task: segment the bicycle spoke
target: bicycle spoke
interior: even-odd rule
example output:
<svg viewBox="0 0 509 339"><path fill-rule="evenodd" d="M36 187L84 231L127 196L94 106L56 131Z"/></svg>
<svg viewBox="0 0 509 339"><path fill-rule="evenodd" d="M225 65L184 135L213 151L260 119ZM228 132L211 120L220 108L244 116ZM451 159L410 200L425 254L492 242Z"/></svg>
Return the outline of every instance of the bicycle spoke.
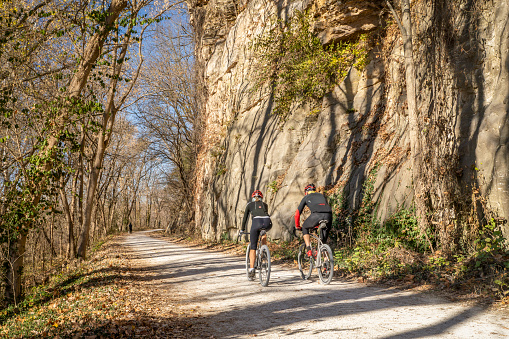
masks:
<svg viewBox="0 0 509 339"><path fill-rule="evenodd" d="M313 265L313 261L308 258L305 244L302 244L299 249L298 257L298 261L299 269L302 279L307 280L310 276L312 271Z"/></svg>
<svg viewBox="0 0 509 339"><path fill-rule="evenodd" d="M260 273L259 271L260 282L262 286L267 286L269 282L270 276L271 263L270 260L270 252L267 246L263 245L260 250L259 260L260 266Z"/></svg>
<svg viewBox="0 0 509 339"><path fill-rule="evenodd" d="M333 277L334 263L331 248L325 244L320 247L319 252L319 257L320 265L318 268L319 277L323 284L329 284Z"/></svg>
<svg viewBox="0 0 509 339"><path fill-rule="evenodd" d="M250 260L249 256L250 250L250 244L248 244L246 251L246 265L245 263L246 269L246 275L249 281L250 280L254 280L249 276Z"/></svg>

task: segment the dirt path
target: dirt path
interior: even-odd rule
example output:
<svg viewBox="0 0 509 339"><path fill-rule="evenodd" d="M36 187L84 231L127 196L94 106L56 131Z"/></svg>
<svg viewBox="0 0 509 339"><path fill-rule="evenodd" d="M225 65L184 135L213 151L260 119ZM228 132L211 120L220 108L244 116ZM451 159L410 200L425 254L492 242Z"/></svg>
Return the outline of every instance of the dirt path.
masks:
<svg viewBox="0 0 509 339"><path fill-rule="evenodd" d="M341 281L336 279L326 286L320 284L315 271L310 281L303 281L296 270L273 265L269 287L264 288L257 282L247 281L242 258L195 248L191 248L150 237L141 231L124 238L127 249L146 265L147 269L157 273L151 283L162 294L172 294L182 300L182 307L197 314L201 320L195 325L202 329L203 337L228 338L260 337L275 338L286 336L297 338L393 338L509 338L509 314L501 312L491 313L483 307L450 302L427 294L380 287L373 287L362 284Z"/></svg>

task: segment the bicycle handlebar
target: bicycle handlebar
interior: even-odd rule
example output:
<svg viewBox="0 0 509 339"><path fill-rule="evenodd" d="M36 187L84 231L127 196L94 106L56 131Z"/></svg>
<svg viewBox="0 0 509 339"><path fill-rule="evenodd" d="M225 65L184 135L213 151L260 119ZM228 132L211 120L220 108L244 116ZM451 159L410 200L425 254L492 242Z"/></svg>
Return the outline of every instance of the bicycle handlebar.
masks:
<svg viewBox="0 0 509 339"><path fill-rule="evenodd" d="M249 232L247 232L240 230L237 237L237 243L239 243L242 235L247 234L249 234Z"/></svg>
<svg viewBox="0 0 509 339"><path fill-rule="evenodd" d="M237 242L239 242L241 237L241 236L245 234L250 235L250 232L240 230L237 237ZM259 234L261 235L266 234L266 232L265 228L262 228L261 231L263 231Z"/></svg>

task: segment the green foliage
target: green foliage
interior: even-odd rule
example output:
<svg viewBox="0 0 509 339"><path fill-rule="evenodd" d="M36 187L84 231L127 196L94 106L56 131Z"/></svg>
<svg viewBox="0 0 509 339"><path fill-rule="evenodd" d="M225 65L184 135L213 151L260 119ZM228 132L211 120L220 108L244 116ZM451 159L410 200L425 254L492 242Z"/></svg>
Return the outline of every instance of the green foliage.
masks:
<svg viewBox="0 0 509 339"><path fill-rule="evenodd" d="M335 192L327 195L329 205L330 205L333 213L333 217L332 224L330 227L329 236L330 241L338 245L341 243L346 244L351 242L352 232L352 225L351 218L348 214L348 201L340 190Z"/></svg>
<svg viewBox="0 0 509 339"><path fill-rule="evenodd" d="M430 252L430 242L436 249L438 240L431 227L424 233L419 229L414 208L400 208L382 224L375 218L376 207L372 200L377 170L376 165L368 176L363 186L363 193L361 205L354 221L355 235L353 245L340 247L335 253L335 261L339 271L362 276L375 280L392 279L401 279L412 284L423 282L430 283L443 288L461 282L465 286L472 281L477 282L467 288L482 294L490 294L499 298L509 298L509 251L499 225L493 218L478 231L475 253L457 253L451 257L440 251ZM342 194L337 193L328 197L335 214L335 222L342 222L336 219L337 215L345 214L340 206L344 206Z"/></svg>
<svg viewBox="0 0 509 339"><path fill-rule="evenodd" d="M473 242L476 246L477 250L476 256L478 257L495 253L499 253L504 251L507 247L506 239L504 237L502 231L493 218L491 218L488 224L483 226L479 232L479 238Z"/></svg>
<svg viewBox="0 0 509 339"><path fill-rule="evenodd" d="M275 180L267 184L267 187L270 192L275 193L279 190L280 186L277 180Z"/></svg>
<svg viewBox="0 0 509 339"><path fill-rule="evenodd" d="M423 266L423 270L424 269L428 271L436 271L443 270L450 266L451 265L451 261L441 256L430 256L426 265Z"/></svg>
<svg viewBox="0 0 509 339"><path fill-rule="evenodd" d="M231 241L231 238L229 232L225 231L221 233L220 238L220 243L229 242Z"/></svg>
<svg viewBox="0 0 509 339"><path fill-rule="evenodd" d="M286 121L290 114L291 107L294 103L301 104L308 101L315 102L331 91L334 85L345 77L352 66L361 69L368 63L366 36L361 36L358 42L333 44L324 47L319 38L313 35L311 28L311 15L306 12L296 11L295 15L286 23L280 22L272 29L258 39L255 44L257 59L261 61L262 66L257 74L256 89L270 80L275 99L275 107L273 113L279 116L281 120Z"/></svg>
<svg viewBox="0 0 509 339"><path fill-rule="evenodd" d="M509 249L500 227L492 217L488 224L484 225L479 231L478 237L474 242L477 250L473 253L470 268L482 275L493 277L493 282L496 286L495 289L501 296L505 296L509 294L509 278L507 272L509 269Z"/></svg>
<svg viewBox="0 0 509 339"><path fill-rule="evenodd" d="M377 163L370 171L363 184L361 204L354 222L354 228L358 235L358 241L365 243L370 243L379 239L382 234L380 232L380 224L376 217L376 206L372 199L374 191L374 185L376 181L377 174L381 164Z"/></svg>
<svg viewBox="0 0 509 339"><path fill-rule="evenodd" d="M364 272L376 277L384 277L404 272L408 272L410 269L407 263L400 262L394 255L395 250L400 252L411 251L425 251L427 244L424 237L420 233L415 215L415 209L400 209L382 224L376 217L377 207L373 199L376 179L381 163L377 163L372 168L364 181L362 189L362 200L359 208L354 215L353 226L347 214L347 203L340 191L329 196L329 202L333 210L334 215L332 229L332 238L336 229L349 232L348 236L352 238L352 242L344 242L345 245L352 244L343 248L336 252L336 259L340 268L349 272Z"/></svg>
<svg viewBox="0 0 509 339"><path fill-rule="evenodd" d="M91 253L93 253L99 250L103 245L106 241L106 239L102 239L104 240L101 240L94 245L91 250Z"/></svg>
<svg viewBox="0 0 509 339"><path fill-rule="evenodd" d="M435 239L431 229L432 228L428 228L425 236L419 228L415 212L415 206L410 209L400 209L393 215L385 221L384 226L386 234L394 239L394 245L396 246L400 244L410 250L421 253L425 252L430 250L427 239Z"/></svg>
<svg viewBox="0 0 509 339"><path fill-rule="evenodd" d="M216 175L219 176L220 176L226 173L227 172L227 168L225 164L221 163L220 162L217 166Z"/></svg>
<svg viewBox="0 0 509 339"><path fill-rule="evenodd" d="M327 196L329 205L330 205L334 215L333 224L334 225L335 223L339 223L339 219L340 215L344 212L347 206L347 199L345 199L343 193L339 191L336 192Z"/></svg>
<svg viewBox="0 0 509 339"><path fill-rule="evenodd" d="M16 113L18 120L4 116L1 120L6 127L4 131L9 134L4 138L6 148L14 148L20 144L14 144L14 139L19 139L18 129L19 119L26 126L31 124L42 126L41 133L37 136L26 136L26 140L31 140L34 150L21 161L13 163L20 168L20 174L11 181L4 181L4 198L1 202L1 208L4 212L0 221L0 243L15 241L19 236L28 234L29 230L40 223L50 214L56 212L55 202L58 191L60 177L72 169L66 164L65 159L71 154L79 151L78 136L75 132L77 123L86 116L102 111L102 105L96 102L84 102L77 100L55 100L42 104L34 105L33 109ZM72 121L64 128L55 132L55 118L63 108L69 110ZM52 136L57 136L60 142L54 149L47 150L48 139ZM94 130L96 126L91 124L88 130ZM18 138L10 138L10 134Z"/></svg>

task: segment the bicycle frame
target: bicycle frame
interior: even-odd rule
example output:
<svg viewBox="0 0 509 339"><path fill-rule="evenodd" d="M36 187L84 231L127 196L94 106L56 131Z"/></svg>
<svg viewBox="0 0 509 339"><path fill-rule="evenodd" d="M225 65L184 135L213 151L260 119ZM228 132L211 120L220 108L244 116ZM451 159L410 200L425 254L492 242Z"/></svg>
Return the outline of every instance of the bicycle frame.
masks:
<svg viewBox="0 0 509 339"><path fill-rule="evenodd" d="M319 220L319 227L315 227L309 231L310 243L313 252L316 251L316 257L314 254L310 257L306 255L307 249L305 241L302 241L299 247L298 258L299 270L302 278L305 280L309 278L314 267L318 270L318 274L322 283L327 284L331 281L333 274L333 255L330 247L326 244L324 244L321 238L322 230L327 227L327 220ZM307 268L306 262L310 263ZM325 254L325 258L321 257Z"/></svg>
<svg viewBox="0 0 509 339"><path fill-rule="evenodd" d="M327 223L323 221L322 220L318 228L314 227L310 233L309 232L310 237L313 237L317 242L317 251L323 244L323 243L320 236L322 229L323 229L327 227ZM314 264L316 268L320 268L322 264L321 261L321 256L316 256L318 257L314 260Z"/></svg>
<svg viewBox="0 0 509 339"><path fill-rule="evenodd" d="M257 245L257 249L259 249L261 247L262 243L262 239L265 234L266 236L266 231L265 229L261 229L260 234L258 238ZM242 235L247 235L249 238L250 234L251 233L243 231L239 231L239 234L237 238L237 241L238 243Z"/></svg>
<svg viewBox="0 0 509 339"><path fill-rule="evenodd" d="M269 282L270 276L270 251L267 245L263 245L262 239L266 234L266 230L261 228L257 243L257 248L255 254L255 260L253 268L259 272L260 282L263 287L267 286ZM251 249L249 244L246 250L246 270L248 270L250 263L250 255ZM238 242L243 234L251 234L247 232L240 231L237 238Z"/></svg>

